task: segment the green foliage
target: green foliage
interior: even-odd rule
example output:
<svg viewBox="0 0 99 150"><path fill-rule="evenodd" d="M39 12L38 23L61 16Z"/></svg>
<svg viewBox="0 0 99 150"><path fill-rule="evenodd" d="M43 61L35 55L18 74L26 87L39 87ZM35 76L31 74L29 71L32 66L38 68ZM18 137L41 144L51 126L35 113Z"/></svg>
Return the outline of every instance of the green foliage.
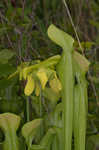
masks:
<svg viewBox="0 0 99 150"><path fill-rule="evenodd" d="M20 121L20 117L14 114L6 113L2 114L0 114L0 127L3 131L5 136L5 140L2 144L2 149L4 150L8 149L9 150L14 150L12 149L16 150L19 150L19 146L20 144L18 138L16 134L16 132L19 127Z"/></svg>
<svg viewBox="0 0 99 150"><path fill-rule="evenodd" d="M3 49L5 50L0 51L0 63L4 63L2 64L8 63L8 60L12 58L14 55L14 53L6 49Z"/></svg>
<svg viewBox="0 0 99 150"><path fill-rule="evenodd" d="M21 112L17 106L19 104L21 99L25 99L24 93L25 81L22 80L19 84L19 82L16 70L20 70L25 67L24 62L28 63L25 66L26 67L30 65L36 64L38 62L35 62L36 59L42 61L49 57L57 54L61 54L61 48L53 43L49 40L47 34L47 30L48 26L52 23L59 27L74 37L76 37L73 29L71 23L70 25L69 19L62 1L58 0L41 0L39 1L35 0L25 1L21 2L20 0L14 1L16 0L9 0L7 1L5 0L0 2L0 102L3 109L2 110L0 106L0 112L5 112L9 110L11 112L18 112L21 116L23 118L23 122L26 121L26 114L23 112L26 111L20 103ZM83 54L87 57L91 64L90 67L89 72L91 76L87 75L89 81L88 88L88 107L89 111L88 120L87 135L88 137L93 134L97 134L99 131L99 70L99 45L98 47L99 39L99 18L98 20L99 12L99 4L98 0L94 1L90 0L83 3L83 0L66 0L68 6L76 28L81 41L81 45L83 48ZM30 96L31 101L29 101L31 114L30 117L31 120L35 118L44 117L51 114L55 108L57 103L60 102L61 97L61 93L56 93L51 90L48 86L40 93L40 97L36 97L33 92L31 98ZM74 49L82 53L81 49L79 47L78 41L75 41L74 45ZM35 141L35 145L31 149L42 149L45 147L39 147ZM8 80L8 76L11 74L16 75L16 77ZM54 140L53 145L58 141L56 135ZM88 146L90 144L92 140L88 140ZM51 148L54 150L58 146ZM10 99L12 103L10 106ZM20 69L18 67L20 64ZM97 146L93 148L96 149Z"/></svg>

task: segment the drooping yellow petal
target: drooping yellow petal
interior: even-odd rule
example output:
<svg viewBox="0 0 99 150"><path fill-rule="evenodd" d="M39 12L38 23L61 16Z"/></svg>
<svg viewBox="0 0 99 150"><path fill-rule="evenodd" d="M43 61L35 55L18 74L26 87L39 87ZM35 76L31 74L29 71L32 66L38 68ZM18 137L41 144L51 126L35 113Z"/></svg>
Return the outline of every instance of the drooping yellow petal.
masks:
<svg viewBox="0 0 99 150"><path fill-rule="evenodd" d="M54 90L53 91L57 92L61 91L62 87L61 83L59 79L55 77L55 78L49 81L49 83L50 87Z"/></svg>
<svg viewBox="0 0 99 150"><path fill-rule="evenodd" d="M40 94L40 87L38 83L36 83L36 87L35 92L36 96L39 96Z"/></svg>
<svg viewBox="0 0 99 150"><path fill-rule="evenodd" d="M41 68L37 73L37 77L39 78L42 88L43 89L44 89L46 84L48 80L47 73L46 75L46 70L43 68Z"/></svg>
<svg viewBox="0 0 99 150"><path fill-rule="evenodd" d="M34 79L33 79L32 75L28 75L27 77L27 81L24 91L25 95L29 96L30 95L31 95L34 89L35 85Z"/></svg>

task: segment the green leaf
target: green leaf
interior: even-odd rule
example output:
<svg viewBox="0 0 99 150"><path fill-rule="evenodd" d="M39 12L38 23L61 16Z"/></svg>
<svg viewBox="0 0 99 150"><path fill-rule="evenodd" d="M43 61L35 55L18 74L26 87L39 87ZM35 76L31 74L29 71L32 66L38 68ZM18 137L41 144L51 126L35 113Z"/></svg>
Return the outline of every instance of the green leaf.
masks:
<svg viewBox="0 0 99 150"><path fill-rule="evenodd" d="M29 122L24 125L22 129L22 134L24 137L26 141L26 144L29 146L27 147L31 147L32 143L33 140L38 132L39 129L42 122L42 119L36 119L34 120Z"/></svg>
<svg viewBox="0 0 99 150"><path fill-rule="evenodd" d="M14 80L10 79L10 80L5 79L1 79L0 82L0 89L5 89L6 88L13 83L15 83L17 81L16 78Z"/></svg>
<svg viewBox="0 0 99 150"><path fill-rule="evenodd" d="M1 51L0 52L0 63L3 63L4 64L8 62L8 60L9 60L16 54L10 50L6 49L5 49Z"/></svg>
<svg viewBox="0 0 99 150"><path fill-rule="evenodd" d="M53 143L53 138L54 138L56 133L54 129L52 128L50 128L40 142L40 145L46 147L47 150L50 150L51 149L52 141Z"/></svg>
<svg viewBox="0 0 99 150"><path fill-rule="evenodd" d="M95 45L95 42L91 42L87 41L88 42L81 42L81 46L82 46L84 52L86 50L87 51L91 50L91 47ZM82 53L82 49L79 47L79 43L76 41L75 40L74 46L78 51Z"/></svg>
<svg viewBox="0 0 99 150"><path fill-rule="evenodd" d="M89 20L90 24L97 28L99 28L99 22L91 20L90 21Z"/></svg>
<svg viewBox="0 0 99 150"><path fill-rule="evenodd" d="M0 77L3 77L1 76L5 77L14 72L15 70L15 69L12 65L7 63L8 64L0 64Z"/></svg>
<svg viewBox="0 0 99 150"><path fill-rule="evenodd" d="M90 42L86 41L88 42L82 42L81 45L88 50L90 50L93 45L95 45L95 42Z"/></svg>
<svg viewBox="0 0 99 150"><path fill-rule="evenodd" d="M96 150L97 149L98 150L99 148L99 134L95 135L93 135L88 138L86 145L86 150Z"/></svg>

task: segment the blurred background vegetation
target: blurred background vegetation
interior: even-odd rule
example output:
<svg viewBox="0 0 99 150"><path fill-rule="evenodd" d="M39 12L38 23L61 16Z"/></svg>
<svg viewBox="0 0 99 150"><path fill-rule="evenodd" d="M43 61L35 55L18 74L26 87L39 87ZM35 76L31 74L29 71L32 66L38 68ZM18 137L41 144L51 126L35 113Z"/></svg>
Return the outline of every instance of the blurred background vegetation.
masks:
<svg viewBox="0 0 99 150"><path fill-rule="evenodd" d="M61 48L52 43L48 38L47 34L47 30L48 26L52 23L59 27L71 35L75 38L75 42L74 46L75 50L80 51L76 38L74 30L71 24L68 16L67 11L62 1L63 0L28 0L30 1L22 0L0 0L0 100L5 99L20 99L22 95L22 84L21 87L17 78L13 80L7 80L8 75L16 70L17 66L22 62L30 61L31 63L35 59L40 59L42 60L54 55L61 53ZM99 132L99 0L66 0L68 7L72 17L73 21L81 42L81 44L84 50L84 53L91 63L89 72L91 76L88 76L89 84L89 103L88 130L88 134L95 134Z"/></svg>

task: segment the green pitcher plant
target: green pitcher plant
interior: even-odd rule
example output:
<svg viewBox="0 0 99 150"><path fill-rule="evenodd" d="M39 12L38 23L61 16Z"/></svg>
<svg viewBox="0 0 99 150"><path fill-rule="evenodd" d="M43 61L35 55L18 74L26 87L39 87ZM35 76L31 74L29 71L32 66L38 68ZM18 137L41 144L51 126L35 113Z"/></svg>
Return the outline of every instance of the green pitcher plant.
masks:
<svg viewBox="0 0 99 150"><path fill-rule="evenodd" d="M87 150L91 150L95 149L95 150L99 149L99 134L95 135L92 135L88 137L86 144L86 148Z"/></svg>
<svg viewBox="0 0 99 150"><path fill-rule="evenodd" d="M57 64L57 69L62 85L62 94L63 112L63 136L64 150L71 150L72 137L72 133L73 127L72 128L73 120L73 92L74 86L73 69L72 55L73 51L73 42L74 42L73 38L64 32L53 25L51 25L48 29L48 35L51 40L63 48L63 51L61 59L58 65Z"/></svg>
<svg viewBox="0 0 99 150"><path fill-rule="evenodd" d="M85 78L86 73L88 70L89 64L88 60L83 57L83 56L76 52L75 52L73 56L74 60L73 62L74 68L74 73L76 80L76 82L74 88L74 122L73 120L74 126L74 144L75 150L85 150L86 132L86 126L88 110L88 103L87 88L88 84L86 80L86 76Z"/></svg>
<svg viewBox="0 0 99 150"><path fill-rule="evenodd" d="M74 150L85 150L86 140L86 131L88 107L88 98L87 91L88 83L86 77L90 64L88 60L82 55L76 51L75 51L73 46L74 40L72 37L52 24L48 29L48 35L51 40L58 45L63 49L61 57L60 55L53 56L43 61L37 60L32 64L28 62L20 64L17 69L17 71L9 76L8 79L12 78L17 75L19 75L19 80L25 80L26 84L24 88L24 94L27 96L36 97L40 97L40 93L46 99L48 99L48 103L54 104L54 108L52 105L52 111L45 114L40 117L34 118L34 120L25 123L22 128L22 135L29 150L71 150L74 146ZM16 131L14 127L11 126L11 134L13 130L15 136L7 141L7 137L10 136L10 129L8 124L4 125L2 120L5 120L4 114L1 114L1 118L2 118L0 126L3 131L4 129L5 137L5 141L2 145L4 150L6 150L5 144L6 145L16 140L16 149L12 150L20 150L18 146L18 139L16 135ZM11 123L10 121L12 118L9 119L9 124ZM36 103L35 107L39 107ZM6 133L5 128L8 128ZM74 145L72 145L74 138ZM44 123L42 127L42 122ZM43 134L40 134L40 130L41 132ZM32 103L35 104L35 102ZM11 150L13 149L8 149Z"/></svg>
<svg viewBox="0 0 99 150"><path fill-rule="evenodd" d="M54 137L55 136L55 132L53 128L50 128L44 136L40 141L38 145L33 144L32 145L33 141L37 135L38 133L39 135L40 126L42 122L42 119L36 119L34 120L29 122L24 125L22 129L22 134L24 137L26 141L27 147L28 145L28 150L49 150L51 149L51 145Z"/></svg>
<svg viewBox="0 0 99 150"><path fill-rule="evenodd" d="M85 146L86 128L87 108L88 104L87 91L87 83L85 75L88 70L90 62L89 64L88 60L85 57L74 51L73 44L74 41L72 37L67 34L53 25L50 25L49 29L48 27L48 35L51 40L63 48L62 56L57 67L57 71L59 75L62 85L62 94L63 114L63 132L64 150L71 150L72 148L72 138L74 134L74 146L75 150L85 150ZM75 86L75 83L77 80L77 84Z"/></svg>
<svg viewBox="0 0 99 150"><path fill-rule="evenodd" d="M42 119L35 119L32 121L28 122L25 124L24 125L22 128L22 134L25 139L26 143L28 146L28 148L30 148L32 144L32 142L34 139L36 135L37 133L38 135L38 131L39 132L42 121Z"/></svg>
<svg viewBox="0 0 99 150"><path fill-rule="evenodd" d="M14 114L10 113L2 113L4 114L0 114L0 129L3 131L5 138L4 142L0 145L2 150L20 150L20 142L18 137L16 133L18 128L19 128L21 118L18 116Z"/></svg>

